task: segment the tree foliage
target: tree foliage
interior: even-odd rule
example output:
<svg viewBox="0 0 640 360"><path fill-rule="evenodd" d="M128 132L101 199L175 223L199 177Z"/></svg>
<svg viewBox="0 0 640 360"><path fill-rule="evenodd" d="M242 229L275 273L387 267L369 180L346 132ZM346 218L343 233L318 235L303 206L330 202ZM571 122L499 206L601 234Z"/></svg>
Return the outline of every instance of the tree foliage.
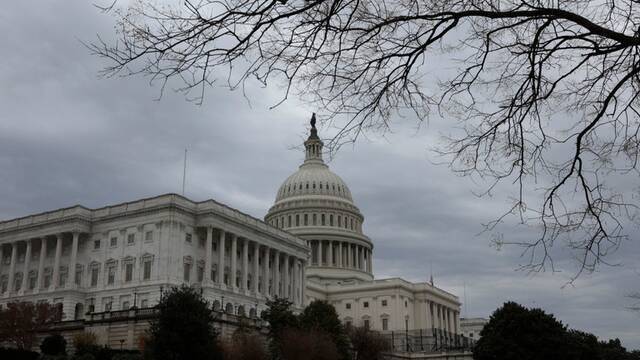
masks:
<svg viewBox="0 0 640 360"><path fill-rule="evenodd" d="M59 321L61 315L59 309L54 306L47 303L16 302L12 302L7 304L5 309L0 311L0 341L5 341L11 343L20 349L32 349L35 344L37 330L42 329L54 322Z"/></svg>
<svg viewBox="0 0 640 360"><path fill-rule="evenodd" d="M291 309L292 302L291 302L284 298L280 298L276 296L274 299L271 299L266 302L267 308L263 313L262 318L269 323L269 332L268 336L269 340L269 350L272 358L277 359L281 356L283 341L283 335L286 330L291 329L297 329L299 324L296 316Z"/></svg>
<svg viewBox="0 0 640 360"><path fill-rule="evenodd" d="M308 331L313 331L328 334L335 345L340 359L350 359L349 340L346 331L339 318L334 306L325 301L315 300L305 307L299 318L301 328Z"/></svg>
<svg viewBox="0 0 640 360"><path fill-rule="evenodd" d="M67 343L65 338L59 334L53 334L44 338L40 346L41 353L45 355L57 356L66 354L66 347Z"/></svg>
<svg viewBox="0 0 640 360"><path fill-rule="evenodd" d="M173 78L183 83L178 89L199 102L203 99L207 86L220 82L233 89L243 87L247 79L282 85L282 102L293 92L324 111L324 120L341 129L328 145L335 149L345 142L356 140L364 131L389 131L392 121L413 113L418 122L435 116L458 121L442 147L437 148L457 174L479 177L490 182L485 195L490 195L498 183L515 184L517 195L503 216L486 225L488 230L495 230L506 215L514 215L521 223L541 225L538 238L514 243L524 246L528 261L523 266L536 272L553 266L552 251L561 237L579 263L575 276L594 269L628 237L622 225L635 214L638 204L617 184L637 179L640 148L640 123L638 115L640 72L638 1L630 0L503 1L417 0L224 0L184 1L175 6L160 6L150 1L141 1L125 10L116 10L118 40L112 43L99 40L88 45L92 52L109 60L103 74L143 74L164 85ZM435 64L447 61L441 69Z"/></svg>
<svg viewBox="0 0 640 360"><path fill-rule="evenodd" d="M285 360L332 360L341 359L342 357L330 335L325 332L318 330L310 330L289 328L282 333L282 345L280 359Z"/></svg>
<svg viewBox="0 0 640 360"><path fill-rule="evenodd" d="M475 360L534 360L553 359L576 360L637 360L637 354L627 352L618 339L606 341L599 341L595 335L577 330L569 329L551 315L546 313L540 309L529 309L513 302L508 302L495 311L481 332L481 337L476 344L473 356Z"/></svg>
<svg viewBox="0 0 640 360"><path fill-rule="evenodd" d="M214 315L208 304L199 292L192 288L184 285L180 287L174 287L164 295L157 306L158 316L151 323L149 332L150 338L146 349L153 360L221 359L221 354L217 342L217 333L213 326L214 322Z"/></svg>
<svg viewBox="0 0 640 360"><path fill-rule="evenodd" d="M351 327L348 333L353 350L354 351L356 360L383 360L383 354L391 349L389 341L379 333L371 330L365 327Z"/></svg>

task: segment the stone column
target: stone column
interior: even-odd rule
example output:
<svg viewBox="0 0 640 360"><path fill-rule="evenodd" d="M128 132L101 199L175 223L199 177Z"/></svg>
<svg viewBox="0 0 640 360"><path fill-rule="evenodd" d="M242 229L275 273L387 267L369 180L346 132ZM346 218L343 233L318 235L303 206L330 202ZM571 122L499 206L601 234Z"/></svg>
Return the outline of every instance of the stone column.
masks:
<svg viewBox="0 0 640 360"><path fill-rule="evenodd" d="M425 329L429 329L432 328L432 320L430 312L430 302L429 300L425 300L425 324Z"/></svg>
<svg viewBox="0 0 640 360"><path fill-rule="evenodd" d="M37 290L43 289L42 288L44 284L43 282L44 276L44 263L47 250L47 242L46 237L42 237L41 239L40 256L38 270Z"/></svg>
<svg viewBox="0 0 640 360"><path fill-rule="evenodd" d="M283 287L282 296L285 298L290 298L289 283L290 278L289 277L289 255L285 253L284 256L284 265L283 282L282 289Z"/></svg>
<svg viewBox="0 0 640 360"><path fill-rule="evenodd" d="M297 306L298 291L297 290L297 283L299 282L297 272L297 268L298 262L295 256L290 257L292 261L291 268L292 266L291 272L290 285L291 283L290 299L293 303L294 306Z"/></svg>
<svg viewBox="0 0 640 360"><path fill-rule="evenodd" d="M17 259L18 242L14 242L11 244L12 248L11 259L9 271L8 284L7 289L9 294L10 293L11 293L15 290L14 283L15 270Z"/></svg>
<svg viewBox="0 0 640 360"><path fill-rule="evenodd" d="M274 275L274 282L273 280L274 288L274 294L281 297L280 288L280 253L278 250L275 250L274 259L275 264L274 265L275 270Z"/></svg>
<svg viewBox="0 0 640 360"><path fill-rule="evenodd" d="M242 254L243 258L242 259L243 262L242 267L242 281L241 288L247 291L249 290L248 285L247 287L248 277L248 249L249 243L248 239L243 239L243 250Z"/></svg>
<svg viewBox="0 0 640 360"><path fill-rule="evenodd" d="M204 284L209 284L215 279L211 279L212 258L213 230L212 226L207 226L206 229L205 252L205 257L204 280Z"/></svg>
<svg viewBox="0 0 640 360"><path fill-rule="evenodd" d="M352 266L352 261L351 248L351 244L349 243L347 243L347 262L346 267L349 268Z"/></svg>
<svg viewBox="0 0 640 360"><path fill-rule="evenodd" d="M79 232L73 232L72 235L73 235L72 244L70 264L68 268L69 280L66 285L67 288L76 288L76 276L77 256L79 241Z"/></svg>
<svg viewBox="0 0 640 360"><path fill-rule="evenodd" d="M24 291L27 289L27 285L29 277L29 271L31 255L32 247L32 240L30 239L26 241L26 249L24 265L23 270L23 277L22 281L21 290Z"/></svg>
<svg viewBox="0 0 640 360"><path fill-rule="evenodd" d="M262 259L263 270L262 271L263 274L262 279L262 294L266 296L269 295L269 288L268 290L269 282L269 269L268 265L269 261L269 248L265 247Z"/></svg>
<svg viewBox="0 0 640 360"><path fill-rule="evenodd" d="M222 286L224 283L225 260L225 242L226 234L224 230L220 229L220 232L218 248L219 257L218 262L217 282ZM225 308L223 303L222 307Z"/></svg>
<svg viewBox="0 0 640 360"><path fill-rule="evenodd" d="M328 254L327 265L329 266L333 266L333 241L328 241Z"/></svg>
<svg viewBox="0 0 640 360"><path fill-rule="evenodd" d="M237 235L232 233L231 236L231 259L230 280L231 288L234 289L236 288L236 282L237 260Z"/></svg>
<svg viewBox="0 0 640 360"><path fill-rule="evenodd" d="M57 234L55 235L56 241L56 250L55 254L54 263L52 285L54 289L58 287L59 285L59 273L61 253L62 251L63 234Z"/></svg>
<svg viewBox="0 0 640 360"><path fill-rule="evenodd" d="M305 261L301 259L301 270L302 268L301 275L301 279L300 283L301 291L301 296L300 303L302 307L304 307L306 302L306 270Z"/></svg>
<svg viewBox="0 0 640 360"><path fill-rule="evenodd" d="M318 260L317 264L318 266L322 266L323 262L323 250L322 245L323 241L322 240L318 240Z"/></svg>
<svg viewBox="0 0 640 360"><path fill-rule="evenodd" d="M259 264L259 258L260 254L259 249L259 244L256 242L254 242L253 266L253 281L252 286L253 288L253 292L257 295L259 291L258 288L259 281L260 277Z"/></svg>
<svg viewBox="0 0 640 360"><path fill-rule="evenodd" d="M337 264L338 267L343 267L343 252L342 250L343 244L342 242L338 242L338 246L337 248L338 252Z"/></svg>

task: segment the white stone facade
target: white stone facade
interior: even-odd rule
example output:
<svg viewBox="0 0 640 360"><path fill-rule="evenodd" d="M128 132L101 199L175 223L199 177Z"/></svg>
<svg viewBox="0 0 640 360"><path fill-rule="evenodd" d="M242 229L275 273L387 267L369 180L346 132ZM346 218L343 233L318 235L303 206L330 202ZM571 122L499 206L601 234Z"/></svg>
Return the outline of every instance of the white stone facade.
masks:
<svg viewBox="0 0 640 360"><path fill-rule="evenodd" d="M446 334L460 334L460 303L457 297L428 283L414 283L398 278L373 280L373 243L363 232L364 217L354 202L348 186L338 175L334 174L324 162L322 156L323 143L318 136L313 119L310 137L305 142L305 160L296 172L287 178L278 190L275 202L264 219L267 223L287 231L305 240L311 249L311 257L306 273L306 303L318 299L327 301L334 305L344 323L383 331L400 331L421 329L436 330Z"/></svg>
<svg viewBox="0 0 640 360"><path fill-rule="evenodd" d="M461 326L461 332L464 336L476 341L481 338L480 334L485 325L488 323L488 319L484 318L463 318L460 320Z"/></svg>
<svg viewBox="0 0 640 360"><path fill-rule="evenodd" d="M196 203L175 193L97 209L78 206L6 221L0 223L0 305L12 301L45 301L62 306L65 320L83 318L87 312L98 312L150 307L157 303L163 289L183 284L190 284L200 288L204 296L216 307L224 306L226 312L249 315L261 312L267 298L277 295L288 298L300 309L304 298L304 273L309 251L304 242L288 233L270 226L259 220L211 200Z"/></svg>
<svg viewBox="0 0 640 360"><path fill-rule="evenodd" d="M65 320L84 319L88 314L151 307L159 301L163 289L184 284L197 286L214 307L231 314L256 316L262 310L267 299L277 296L289 298L297 311L312 300L326 300L335 306L343 322L383 331L436 330L445 335L460 334L460 303L457 297L428 283L412 283L399 278L373 280L373 243L363 232L364 217L354 202L347 184L329 169L322 159L323 144L312 125L311 135L305 143L306 157L299 169L282 184L264 222L212 200L195 202L179 195L171 194L95 209L77 206L0 222L0 306L11 301L45 301L62 306Z"/></svg>

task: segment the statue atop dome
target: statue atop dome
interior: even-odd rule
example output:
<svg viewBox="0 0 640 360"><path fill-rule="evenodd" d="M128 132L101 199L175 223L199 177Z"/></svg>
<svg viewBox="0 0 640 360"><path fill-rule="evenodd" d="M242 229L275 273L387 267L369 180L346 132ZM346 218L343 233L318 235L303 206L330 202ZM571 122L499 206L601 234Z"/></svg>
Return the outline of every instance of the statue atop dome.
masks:
<svg viewBox="0 0 640 360"><path fill-rule="evenodd" d="M315 111L312 115L310 122L311 126L311 132L309 137L308 140L319 140L319 138L317 134L317 130L315 126L316 124L316 116Z"/></svg>

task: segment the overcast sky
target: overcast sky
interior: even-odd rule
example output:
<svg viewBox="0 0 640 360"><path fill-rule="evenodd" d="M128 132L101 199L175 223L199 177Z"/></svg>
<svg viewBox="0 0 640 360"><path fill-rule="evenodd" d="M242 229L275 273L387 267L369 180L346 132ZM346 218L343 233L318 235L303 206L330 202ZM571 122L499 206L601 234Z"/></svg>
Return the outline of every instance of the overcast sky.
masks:
<svg viewBox="0 0 640 360"><path fill-rule="evenodd" d="M183 149L188 148L186 195L194 200L215 199L261 219L273 202L279 186L304 158L298 147L305 138L311 111L319 111L298 104L295 99L271 111L267 108L276 101L275 89L249 88L250 105L241 93L210 88L203 106L197 106L170 90L157 102L159 91L142 78L101 79L96 75L104 63L90 55L79 41L92 41L97 33L108 37L113 31L113 18L101 14L85 0L66 1L8 1L0 12L0 205L0 220L78 204L97 207L170 192L181 192ZM415 128L415 123L398 121L386 138L372 135L351 147L344 147L329 164L347 183L365 218L364 230L374 243L374 271L377 278L395 276L414 281L428 280L431 266L437 285L458 295L464 303L462 315L487 317L507 299L542 308L572 327L594 333L603 338L619 337L628 348L640 348L640 315L625 309L633 303L624 296L640 288L640 244L638 228L627 228L632 238L609 260L621 266L601 267L597 273L580 278L574 285L563 287L572 273L571 262L559 262L557 272L532 275L515 271L522 262L517 248L492 248L490 234L480 234L483 224L508 208L504 196L479 199L472 193L483 188L466 178L455 177L429 150L440 138L433 126ZM535 235L535 229L514 228L503 233L506 239L524 238ZM320 129L322 137L329 137L333 129Z"/></svg>

